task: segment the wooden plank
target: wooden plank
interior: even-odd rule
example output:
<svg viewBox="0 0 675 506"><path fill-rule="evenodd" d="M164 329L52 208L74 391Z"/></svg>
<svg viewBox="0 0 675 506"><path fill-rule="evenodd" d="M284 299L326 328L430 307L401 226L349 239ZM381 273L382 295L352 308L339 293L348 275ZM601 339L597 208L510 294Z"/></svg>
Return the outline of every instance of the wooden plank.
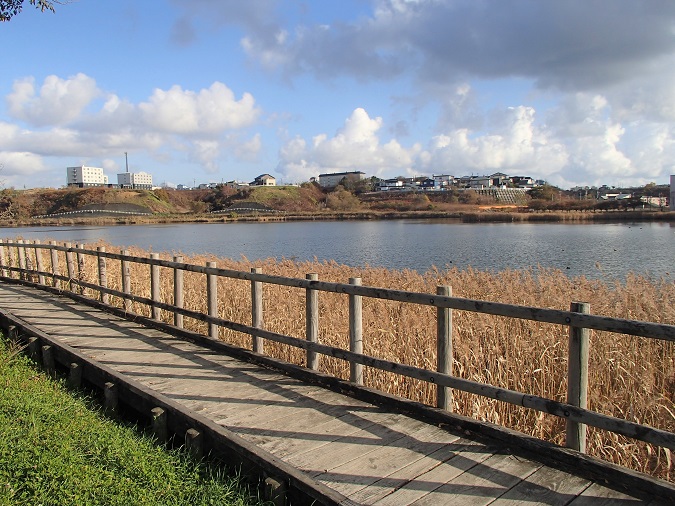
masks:
<svg viewBox="0 0 675 506"><path fill-rule="evenodd" d="M349 495L350 499L359 504L372 504L388 495L393 493L428 472L457 455L458 451L468 444L472 444L472 442L463 438L459 438L456 440L445 444L431 454L424 456L421 455L417 460L412 460L406 465L402 467L385 477L378 480L367 487L357 491ZM491 453L490 448L485 447L486 459Z"/></svg>
<svg viewBox="0 0 675 506"><path fill-rule="evenodd" d="M499 497L540 468L541 464L509 454L498 453L472 467L455 478L414 502L415 506L446 504L464 504L477 506L490 504L494 499Z"/></svg>
<svg viewBox="0 0 675 506"><path fill-rule="evenodd" d="M409 465L423 457L434 454L438 450L460 439L459 435L450 433L431 425L427 425L419 430L410 432L404 436L344 464L331 468L328 472L314 475L318 479L332 488L350 497L360 490L396 472L407 468L412 471ZM402 475L401 480L414 479L414 475Z"/></svg>
<svg viewBox="0 0 675 506"><path fill-rule="evenodd" d="M628 495L622 492L611 489L595 482L589 487L579 496L570 503L570 506L627 506L640 504L644 504L648 501Z"/></svg>
<svg viewBox="0 0 675 506"><path fill-rule="evenodd" d="M468 444L451 444L452 449L450 459L441 462L428 471L418 476L414 479L399 487L393 492L376 501L369 503L378 505L399 506L403 504L410 504L436 490L451 480L482 463L493 455L494 449L473 442Z"/></svg>
<svg viewBox="0 0 675 506"><path fill-rule="evenodd" d="M385 414L366 413L362 417L371 419L374 423L347 436L339 438L326 444L298 454L290 455L286 460L293 465L313 475L326 472L333 468L357 458L374 450L380 445L386 445L395 441L411 430L418 430L424 423L402 415L389 416Z"/></svg>
<svg viewBox="0 0 675 506"><path fill-rule="evenodd" d="M514 506L526 503L530 505L542 504L554 506L562 506L568 504L592 484L589 480L558 470L547 467L542 467L519 484L491 504L493 506Z"/></svg>
<svg viewBox="0 0 675 506"><path fill-rule="evenodd" d="M362 416L356 416L350 413L340 417L336 417L324 423L315 426L305 432L298 432L293 435L277 438L273 441L259 445L263 448L277 456L285 459L290 456L307 452L323 446L337 439L351 436L376 423ZM395 419L396 415L391 414L387 418ZM386 419L380 422L385 423Z"/></svg>

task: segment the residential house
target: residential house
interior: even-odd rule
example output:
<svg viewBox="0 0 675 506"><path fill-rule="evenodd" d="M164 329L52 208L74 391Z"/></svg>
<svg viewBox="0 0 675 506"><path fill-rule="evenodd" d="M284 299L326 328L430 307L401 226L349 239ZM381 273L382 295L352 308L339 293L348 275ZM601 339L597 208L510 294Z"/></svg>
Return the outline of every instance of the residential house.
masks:
<svg viewBox="0 0 675 506"><path fill-rule="evenodd" d="M276 179L272 176L268 174L263 174L256 177L254 181L249 184L252 186L276 186Z"/></svg>
<svg viewBox="0 0 675 506"><path fill-rule="evenodd" d="M491 186L499 188L506 188L510 182L511 178L506 174L498 172L489 176L492 182Z"/></svg>
<svg viewBox="0 0 675 506"><path fill-rule="evenodd" d="M515 187L520 188L532 188L535 186L535 182L531 177L527 176L511 176L511 182Z"/></svg>

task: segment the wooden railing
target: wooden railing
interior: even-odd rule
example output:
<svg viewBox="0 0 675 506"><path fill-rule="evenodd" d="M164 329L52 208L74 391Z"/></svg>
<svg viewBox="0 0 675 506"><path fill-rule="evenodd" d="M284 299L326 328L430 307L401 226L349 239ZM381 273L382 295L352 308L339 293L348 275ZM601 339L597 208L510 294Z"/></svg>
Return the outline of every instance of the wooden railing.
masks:
<svg viewBox="0 0 675 506"><path fill-rule="evenodd" d="M362 286L360 278L351 278L348 284L319 281L316 274L308 273L305 279L268 275L255 268L248 272L217 268L213 261L204 266L183 263L182 257L175 256L172 261L160 259L158 254L142 257L107 252L103 246L90 251L79 245L15 241L0 241L0 279L13 279L33 284L55 287L64 292L83 293L85 288L93 291L102 304L109 304L109 296L119 297L128 311L132 302L148 305L152 319L159 320L162 310L172 312L175 327L183 328L183 317L189 317L208 324L208 336L217 339L219 326L250 335L252 350L264 354L264 342L268 340L305 350L307 368L318 370L320 355L342 359L350 363L350 381L363 385L363 366L427 382L437 386L436 406L446 410L452 409L452 388L466 392L547 413L566 420L566 446L585 453L587 424L675 451L675 433L592 411L587 408L589 334L591 329L675 342L675 326L671 325L591 315L588 303L572 303L570 311L564 311L453 297L450 286L438 286L436 294L413 292ZM566 403L453 376L452 317L453 310L467 311L569 326L568 386ZM386 360L363 354L362 301L364 297L435 307L437 314L437 369L431 370ZM262 326L263 283L306 289L306 338L302 339L266 330ZM345 294L349 299L349 350L319 343L319 313L318 296L321 291ZM219 318L218 277L248 280L251 286L251 326ZM202 273L206 276L207 313L184 309L183 276L185 272ZM150 298L132 294L129 265L133 263L149 265L151 277ZM160 267L173 271L173 303L161 302L160 297ZM121 291L108 288L107 260L120 261ZM97 259L97 283L85 282L82 275L85 255ZM59 251L65 254L65 266L59 264ZM46 261L42 253L50 253Z"/></svg>

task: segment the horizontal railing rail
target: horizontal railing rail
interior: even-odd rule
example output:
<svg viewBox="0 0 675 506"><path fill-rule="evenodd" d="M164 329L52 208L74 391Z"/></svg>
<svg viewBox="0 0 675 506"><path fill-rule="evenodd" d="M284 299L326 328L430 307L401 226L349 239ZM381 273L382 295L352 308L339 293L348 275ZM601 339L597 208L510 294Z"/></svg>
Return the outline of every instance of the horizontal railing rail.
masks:
<svg viewBox="0 0 675 506"><path fill-rule="evenodd" d="M0 279L11 279L38 286L51 282L51 286L65 292L91 291L102 304L109 304L109 297L116 297L124 301L125 310L132 302L150 307L153 319L160 320L160 311L172 312L175 326L182 327L184 316L208 324L210 338L217 338L219 327L250 335L254 352L264 353L263 341L270 341L305 350L309 369L317 369L317 355L328 356L350 363L350 381L363 384L362 366L368 367L437 385L437 407L451 411L452 388L560 417L567 421L567 446L584 452L587 425L666 448L675 451L675 433L587 409L587 374L589 329L675 342L675 326L671 325L591 315L587 303L572 303L570 311L565 311L484 301L451 296L450 287L438 287L438 293L434 294L361 286L359 277L351 279L349 284L320 281L311 273L304 279L265 274L254 268L249 272L218 268L212 263L203 266L186 263L177 255L172 261L160 259L157 254L145 257L109 252L102 247L92 250L79 245L15 241L0 241ZM570 330L568 369L568 396L567 403L458 377L452 374L452 309L568 326ZM362 352L361 307L363 297L436 307L438 312L437 333L438 351L436 371L366 355ZM307 337L303 339L266 330L261 326L262 284L269 284L306 289ZM349 324L350 350L318 343L318 309L316 293L329 292L348 295L350 304ZM252 325L247 325L218 317L217 281L219 277L250 281ZM183 272L205 274L208 314L183 308ZM151 297L143 297L130 292L129 266L133 263L148 265L151 270ZM159 267L173 270L174 304L161 301L159 294ZM120 261L122 291L107 287L106 260ZM97 258L98 284L80 279L84 255ZM60 270L58 252L65 253L67 275ZM47 252L50 258L46 262L41 255Z"/></svg>

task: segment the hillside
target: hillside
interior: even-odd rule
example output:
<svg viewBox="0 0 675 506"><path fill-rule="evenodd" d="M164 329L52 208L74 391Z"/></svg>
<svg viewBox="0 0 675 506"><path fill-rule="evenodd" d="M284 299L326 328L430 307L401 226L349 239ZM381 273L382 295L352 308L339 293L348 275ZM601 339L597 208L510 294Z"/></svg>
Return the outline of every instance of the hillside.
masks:
<svg viewBox="0 0 675 506"><path fill-rule="evenodd" d="M291 212L314 212L320 209L321 203L326 198L321 191L312 184L301 187L265 187L249 188L239 191L223 187L213 189L180 191L168 189L148 190L138 190L99 188L84 188L19 190L7 189L0 191L0 221L28 220L36 216L60 215L75 211L109 211L161 215L193 215L225 210L242 201L254 202L278 211Z"/></svg>
<svg viewBox="0 0 675 506"><path fill-rule="evenodd" d="M375 219L413 217L436 218L460 218L466 221L559 221L621 219L674 220L675 214L659 208L636 209L639 200L615 201L581 200L556 189L551 195L540 196L519 194L519 199L505 199L497 192L460 191L434 192L351 192L340 186L328 193L312 182L297 186L252 187L236 190L223 186L199 190L175 190L171 189L139 190L100 188L35 189L27 190L4 189L0 191L0 224L4 226L31 224L55 224L89 222L94 218L102 223L175 221L212 221L266 219Z"/></svg>

